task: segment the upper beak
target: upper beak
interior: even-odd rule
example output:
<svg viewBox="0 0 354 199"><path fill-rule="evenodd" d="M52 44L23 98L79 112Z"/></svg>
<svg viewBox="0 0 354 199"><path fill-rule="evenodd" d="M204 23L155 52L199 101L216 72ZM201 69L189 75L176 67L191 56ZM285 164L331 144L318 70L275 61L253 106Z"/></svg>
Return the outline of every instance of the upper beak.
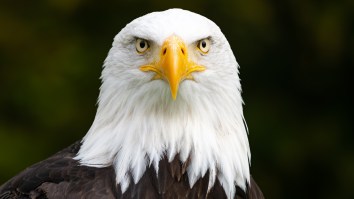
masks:
<svg viewBox="0 0 354 199"><path fill-rule="evenodd" d="M146 71L152 71L156 73L154 79L164 79L169 83L172 97L175 100L177 96L180 82L186 79L193 79L190 73L195 72L204 71L205 67L197 65L192 62L188 59L188 52L185 44L177 35L172 35L165 40L160 51L158 61L152 64L148 65L141 66L139 70Z"/></svg>

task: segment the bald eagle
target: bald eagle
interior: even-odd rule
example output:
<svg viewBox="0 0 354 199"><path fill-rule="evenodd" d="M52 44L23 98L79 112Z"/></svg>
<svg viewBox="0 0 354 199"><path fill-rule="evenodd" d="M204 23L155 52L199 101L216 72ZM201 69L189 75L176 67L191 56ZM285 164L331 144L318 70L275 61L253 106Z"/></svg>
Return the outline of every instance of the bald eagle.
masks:
<svg viewBox="0 0 354 199"><path fill-rule="evenodd" d="M103 67L97 113L91 127L84 138L65 149L21 172L0 187L0 198L263 198L263 194L251 176L249 168L250 152L243 112L240 81L238 75L238 65L227 40L215 23L200 15L180 9L172 9L164 11L151 13L136 19L127 25L116 35Z"/></svg>

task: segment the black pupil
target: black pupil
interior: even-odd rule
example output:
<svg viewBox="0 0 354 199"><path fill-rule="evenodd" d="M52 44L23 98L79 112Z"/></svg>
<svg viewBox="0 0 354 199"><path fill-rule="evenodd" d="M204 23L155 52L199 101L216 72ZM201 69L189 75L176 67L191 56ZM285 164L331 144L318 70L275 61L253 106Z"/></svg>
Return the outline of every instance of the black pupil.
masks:
<svg viewBox="0 0 354 199"><path fill-rule="evenodd" d="M146 46L145 41L141 41L139 45L140 45L140 48L145 48L145 44Z"/></svg>
<svg viewBox="0 0 354 199"><path fill-rule="evenodd" d="M207 44L206 43L205 41L202 41L201 46L202 44L202 48L205 48Z"/></svg>

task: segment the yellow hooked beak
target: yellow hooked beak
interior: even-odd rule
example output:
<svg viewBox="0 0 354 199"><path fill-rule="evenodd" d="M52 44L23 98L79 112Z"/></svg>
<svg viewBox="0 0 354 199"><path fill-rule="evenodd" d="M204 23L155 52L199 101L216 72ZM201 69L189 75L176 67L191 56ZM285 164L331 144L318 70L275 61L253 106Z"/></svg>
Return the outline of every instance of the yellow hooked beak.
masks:
<svg viewBox="0 0 354 199"><path fill-rule="evenodd" d="M168 82L170 86L171 93L174 100L176 99L178 92L179 83L186 79L194 79L191 75L192 72L197 72L204 71L205 67L197 65L188 59L188 52L185 44L177 35L172 35L165 40L160 51L158 60L152 64L141 66L140 69L145 72L152 71L156 73L153 79L162 79Z"/></svg>

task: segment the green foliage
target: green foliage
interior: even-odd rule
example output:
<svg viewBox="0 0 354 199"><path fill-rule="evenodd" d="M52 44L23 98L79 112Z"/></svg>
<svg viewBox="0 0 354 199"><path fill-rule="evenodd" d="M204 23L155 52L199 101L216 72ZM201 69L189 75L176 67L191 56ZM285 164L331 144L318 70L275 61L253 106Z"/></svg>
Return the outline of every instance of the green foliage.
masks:
<svg viewBox="0 0 354 199"><path fill-rule="evenodd" d="M354 198L352 186L354 182L353 113L353 103L352 91L349 87L353 74L354 48L353 1L262 1L258 0L242 1L168 1L156 0L146 1L136 0L123 2L113 1L100 2L74 0L31 1L19 1L1 1L0 6L0 184L26 167L52 154L84 136L94 118L100 80L101 67L115 34L133 19L146 13L173 7L179 7L197 12L215 21L221 28L228 39L241 67L241 75L245 105L244 110L250 131L250 142L252 153L252 174L268 198Z"/></svg>

